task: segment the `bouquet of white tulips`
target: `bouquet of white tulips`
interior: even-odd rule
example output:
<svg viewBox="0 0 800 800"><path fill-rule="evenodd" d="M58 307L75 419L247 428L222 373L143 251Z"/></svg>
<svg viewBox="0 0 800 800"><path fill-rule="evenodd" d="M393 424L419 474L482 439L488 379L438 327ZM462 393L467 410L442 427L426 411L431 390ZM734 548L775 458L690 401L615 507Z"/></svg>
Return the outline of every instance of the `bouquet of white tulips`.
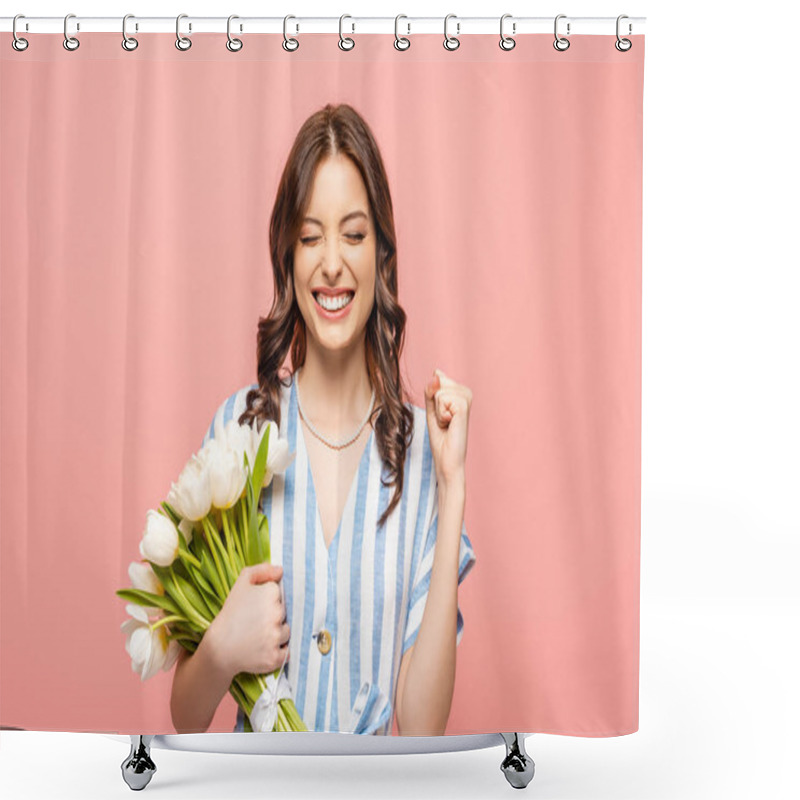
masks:
<svg viewBox="0 0 800 800"><path fill-rule="evenodd" d="M134 588L118 590L116 594L131 603L126 607L130 617L121 626L126 636L126 650L132 658L132 668L145 680L161 670L168 671L175 663L181 646L193 653L220 609L243 567L270 561L269 521L260 510L260 491L270 483L274 474L283 472L292 461L286 440L279 439L274 422L267 423L260 431L232 420L215 437L208 440L197 454L193 454L158 511L149 509L140 551L145 561L131 563L128 571ZM237 673L228 689L246 715L245 730L268 731L307 731L294 703L283 668L267 675Z"/></svg>

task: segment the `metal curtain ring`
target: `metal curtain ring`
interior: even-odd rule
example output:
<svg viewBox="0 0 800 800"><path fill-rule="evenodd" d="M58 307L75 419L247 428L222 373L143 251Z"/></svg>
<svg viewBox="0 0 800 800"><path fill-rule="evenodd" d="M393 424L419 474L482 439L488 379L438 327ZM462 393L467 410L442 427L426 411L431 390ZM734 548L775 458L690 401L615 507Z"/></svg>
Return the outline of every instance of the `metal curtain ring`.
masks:
<svg viewBox="0 0 800 800"><path fill-rule="evenodd" d="M17 20L25 17L21 13L14 16L12 24L12 47L19 52L26 50L29 44L28 40L17 35L16 28Z"/></svg>
<svg viewBox="0 0 800 800"><path fill-rule="evenodd" d="M182 36L180 32L180 19L188 17L188 14L182 13L177 16L176 21L176 40L175 44L176 48L182 51L186 51L191 47L192 43L190 38ZM189 27L191 33L191 24L190 22Z"/></svg>
<svg viewBox="0 0 800 800"><path fill-rule="evenodd" d="M347 51L352 50L355 45L355 43L353 39L349 37L344 37L342 32L343 20L347 18L353 19L349 14L342 14L339 20L339 40L338 45L340 49ZM355 27L354 22L352 25L352 30L354 33Z"/></svg>
<svg viewBox="0 0 800 800"><path fill-rule="evenodd" d="M615 46L618 51L625 52L631 49L632 43L630 39L624 38L620 38L620 20L630 18L626 15L621 15L617 17L616 26L616 39ZM629 34L631 31L631 27L629 23Z"/></svg>
<svg viewBox="0 0 800 800"><path fill-rule="evenodd" d="M238 15L233 14L228 17L227 24L227 38L226 47L231 52L237 52L241 50L243 46L242 40L231 36L231 22L234 18L239 19Z"/></svg>
<svg viewBox="0 0 800 800"><path fill-rule="evenodd" d="M298 39L288 36L287 31L287 23L289 19L296 19L296 17L292 15L287 15L284 17L283 28L283 34L284 40L282 44L285 51L292 52L298 49L300 44ZM296 26L296 31L300 29Z"/></svg>
<svg viewBox="0 0 800 800"><path fill-rule="evenodd" d="M127 14L123 17L122 26L122 37L121 47L127 51L134 51L138 46L138 40L133 37L129 37L126 32L126 24L128 19L135 16L132 14Z"/></svg>
<svg viewBox="0 0 800 800"><path fill-rule="evenodd" d="M565 18L568 16L564 14L560 14L555 17L554 28L554 33L555 37L554 44L555 49L562 52L568 49L570 45L570 43L568 39L564 37L560 37L558 31L558 23L559 19ZM570 32L570 23L567 21L567 36Z"/></svg>
<svg viewBox="0 0 800 800"><path fill-rule="evenodd" d="M402 51L407 50L411 44L410 39L404 37L400 37L398 31L399 18L408 18L405 14L396 15L395 22L395 39L394 46L397 50ZM410 23L407 23L408 33L410 33Z"/></svg>
<svg viewBox="0 0 800 800"><path fill-rule="evenodd" d="M64 19L64 39L63 44L64 48L70 51L74 51L79 47L80 43L76 37L72 37L67 34L68 19L77 16L73 13L68 13ZM79 23L77 26L77 30L79 30Z"/></svg>
<svg viewBox="0 0 800 800"><path fill-rule="evenodd" d="M457 50L460 45L460 41L457 37L452 37L447 34L448 22L450 18L456 18L457 14L447 14L444 20L444 38L443 45L447 50L452 51ZM460 32L460 22L457 22L456 31L457 36Z"/></svg>
<svg viewBox="0 0 800 800"><path fill-rule="evenodd" d="M500 40L499 44L500 48L506 51L512 50L515 46L516 42L513 38L504 34L504 22L506 18L512 17L512 14L504 14L500 19ZM515 26L515 21L512 25L512 33L516 33Z"/></svg>

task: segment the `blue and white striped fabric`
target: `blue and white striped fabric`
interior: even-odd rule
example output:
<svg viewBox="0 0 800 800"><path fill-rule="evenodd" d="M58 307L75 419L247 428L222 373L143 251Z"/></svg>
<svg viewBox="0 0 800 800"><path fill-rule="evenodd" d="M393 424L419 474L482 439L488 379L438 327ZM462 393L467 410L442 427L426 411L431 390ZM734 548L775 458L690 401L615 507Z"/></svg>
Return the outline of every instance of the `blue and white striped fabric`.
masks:
<svg viewBox="0 0 800 800"><path fill-rule="evenodd" d="M294 375L290 387L282 387L280 437L288 439L289 451L297 456L283 475L276 475L262 495L262 509L269 521L272 562L283 566L283 583L290 634L290 656L286 667L297 707L309 730L373 734L391 734L395 688L402 655L416 640L428 596L438 523L438 491L424 408L406 404L414 411L414 436L405 460L405 479L402 498L380 530L376 525L395 488L382 486L383 465L372 430L350 490L339 527L327 548L324 541L310 466L298 414ZM228 397L217 410L202 444L246 409L246 393L258 384L249 384ZM477 560L463 524L460 538L458 582L462 582ZM318 647L316 636L325 629L332 637L331 649L324 655ZM457 644L463 635L463 618L459 608L457 619ZM243 731L244 714L239 709L235 731Z"/></svg>

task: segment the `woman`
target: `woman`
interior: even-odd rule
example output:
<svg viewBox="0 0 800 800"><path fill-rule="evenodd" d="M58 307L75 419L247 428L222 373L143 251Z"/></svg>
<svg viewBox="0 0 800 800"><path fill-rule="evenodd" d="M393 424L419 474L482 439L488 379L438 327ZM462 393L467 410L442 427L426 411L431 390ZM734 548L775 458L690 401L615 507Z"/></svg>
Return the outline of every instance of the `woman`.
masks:
<svg viewBox="0 0 800 800"><path fill-rule="evenodd" d="M286 665L295 703L309 730L390 734L394 710L401 735L444 734L452 699L456 651L464 623L457 604L457 587L476 561L464 524L466 447L471 391L437 370L426 388L424 410L407 402L399 371L406 315L397 302L397 262L391 197L381 156L369 127L351 106L329 104L305 121L292 147L279 186L269 229L275 292L270 314L258 322L258 381L232 394L220 405L205 439L234 417L242 424L274 420L296 457L284 474L275 476L263 494L262 507L269 520L273 564L244 569L194 655L183 653L174 673L172 719L177 730L206 730L235 673L242 671L265 673ZM294 371L284 380L277 374L289 353ZM235 730L245 730L245 716L240 708Z"/></svg>

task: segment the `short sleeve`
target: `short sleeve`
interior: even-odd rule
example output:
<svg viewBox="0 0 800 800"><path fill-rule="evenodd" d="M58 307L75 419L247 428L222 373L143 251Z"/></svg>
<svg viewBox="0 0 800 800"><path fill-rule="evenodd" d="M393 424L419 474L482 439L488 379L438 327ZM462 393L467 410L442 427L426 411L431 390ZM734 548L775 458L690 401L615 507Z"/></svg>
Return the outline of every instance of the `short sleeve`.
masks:
<svg viewBox="0 0 800 800"><path fill-rule="evenodd" d="M428 597L433 565L438 525L438 485L434 494L432 518L427 526L421 551L416 559L417 563L413 572L413 580L408 605L408 610L403 641L403 654L416 640ZM462 583L476 562L476 556L467 534L466 522L462 521L458 560L458 586ZM463 632L464 621L460 607L457 606L457 621L456 644L460 643Z"/></svg>
<svg viewBox="0 0 800 800"><path fill-rule="evenodd" d="M225 399L219 406L213 416L200 446L205 446L208 441L216 437L223 430L225 425L232 419L238 419L246 408L246 400L248 392L253 388L256 388L258 384L256 383L244 387L235 392Z"/></svg>

